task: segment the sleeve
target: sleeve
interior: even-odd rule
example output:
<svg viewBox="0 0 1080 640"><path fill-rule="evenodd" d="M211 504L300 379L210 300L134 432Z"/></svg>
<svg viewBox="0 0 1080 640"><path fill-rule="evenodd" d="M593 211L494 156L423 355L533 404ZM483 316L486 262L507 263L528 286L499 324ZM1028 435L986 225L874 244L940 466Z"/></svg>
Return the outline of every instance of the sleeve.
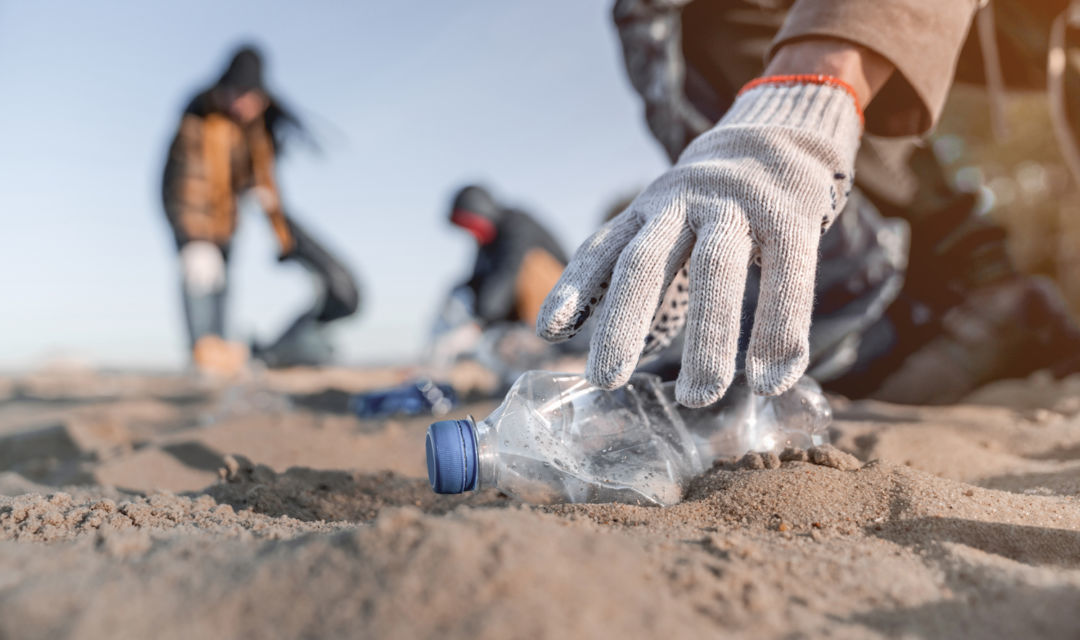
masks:
<svg viewBox="0 0 1080 640"><path fill-rule="evenodd" d="M281 206L280 197L274 176L274 152L272 138L263 126L256 126L249 135L248 142L251 152L255 186L261 205L265 211L275 236L279 244L280 256L284 257L290 255L295 248L296 243Z"/></svg>
<svg viewBox="0 0 1080 640"><path fill-rule="evenodd" d="M770 55L785 44L805 38L826 37L848 41L874 51L892 63L898 70L866 110L867 131L876 135L897 136L921 134L931 129L939 117L953 79L957 61L978 4L978 0L798 0L791 9L783 26L772 44Z"/></svg>
<svg viewBox="0 0 1080 640"><path fill-rule="evenodd" d="M192 115L185 115L170 148L163 179L163 202L167 217L180 243L188 239L202 239L212 237L212 232L208 220L208 191L203 164L202 139L202 119Z"/></svg>

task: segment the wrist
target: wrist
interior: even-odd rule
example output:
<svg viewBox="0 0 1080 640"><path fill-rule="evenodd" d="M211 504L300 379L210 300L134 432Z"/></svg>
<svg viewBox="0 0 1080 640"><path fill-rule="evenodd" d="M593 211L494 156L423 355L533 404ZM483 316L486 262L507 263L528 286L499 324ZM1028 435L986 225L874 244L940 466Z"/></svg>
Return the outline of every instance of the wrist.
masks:
<svg viewBox="0 0 1080 640"><path fill-rule="evenodd" d="M864 47L843 41L823 38L791 42L779 49L768 65L763 75L767 77L776 76L820 75L834 78L849 87L860 111L866 107L889 79L895 69L893 65L880 55Z"/></svg>
<svg viewBox="0 0 1080 640"><path fill-rule="evenodd" d="M848 104L853 108L861 127L864 123L864 118L856 91L851 85L836 77L822 74L799 74L789 75L763 76L751 81L741 88L737 95L738 98L756 89L768 87L773 88L772 94L780 94L779 98L774 95L763 99L781 102L773 109L767 109L754 115L758 118L774 119L778 115L784 117L785 112L789 112L794 105L783 104L786 99L793 98L801 102L806 99L838 103L833 110L839 118L842 114L844 104ZM817 90L796 91L798 87L812 88L823 87ZM815 123L806 121L809 113L797 118L811 125ZM787 91L777 91L784 88L791 89ZM782 122L771 122L775 124L786 124Z"/></svg>
<svg viewBox="0 0 1080 640"><path fill-rule="evenodd" d="M817 75L762 78L751 82L740 91L737 98L714 130L726 135L728 131L738 130L748 132L771 130L779 134L785 148L794 145L815 156L833 158L828 164L841 168L845 174L850 170L862 136L863 122L851 89L834 78ZM703 153L707 155L711 153L709 132L693 142L679 159L692 161Z"/></svg>
<svg viewBox="0 0 1080 640"><path fill-rule="evenodd" d="M756 79L741 89L735 102L717 126L769 125L813 131L840 145L858 144L863 128L863 119L851 87L835 78L819 75L767 77Z"/></svg>

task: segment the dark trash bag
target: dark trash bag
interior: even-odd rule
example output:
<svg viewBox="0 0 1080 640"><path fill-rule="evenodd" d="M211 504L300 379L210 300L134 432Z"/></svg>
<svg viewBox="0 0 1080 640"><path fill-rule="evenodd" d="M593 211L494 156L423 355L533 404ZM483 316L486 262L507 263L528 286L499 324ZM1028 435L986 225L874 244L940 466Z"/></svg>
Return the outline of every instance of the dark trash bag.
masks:
<svg viewBox="0 0 1080 640"><path fill-rule="evenodd" d="M333 355L333 349L325 331L325 324L353 315L360 308L360 295L354 278L346 268L293 219L289 218L288 223L295 242L294 250L283 258L283 262L296 261L316 277L320 284L320 290L312 307L297 318L280 336L268 346L252 345L253 356L273 367L302 366L316 366L328 363Z"/></svg>

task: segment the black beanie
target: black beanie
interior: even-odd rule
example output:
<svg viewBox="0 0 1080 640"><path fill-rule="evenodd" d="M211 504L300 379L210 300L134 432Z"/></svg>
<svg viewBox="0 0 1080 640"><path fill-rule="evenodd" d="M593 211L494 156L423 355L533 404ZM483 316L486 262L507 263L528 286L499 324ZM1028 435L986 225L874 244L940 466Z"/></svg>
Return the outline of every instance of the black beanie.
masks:
<svg viewBox="0 0 1080 640"><path fill-rule="evenodd" d="M218 82L217 87L233 89L242 92L252 90L264 90L262 74L262 56L256 48L251 46L246 46L239 49L233 57L227 69Z"/></svg>

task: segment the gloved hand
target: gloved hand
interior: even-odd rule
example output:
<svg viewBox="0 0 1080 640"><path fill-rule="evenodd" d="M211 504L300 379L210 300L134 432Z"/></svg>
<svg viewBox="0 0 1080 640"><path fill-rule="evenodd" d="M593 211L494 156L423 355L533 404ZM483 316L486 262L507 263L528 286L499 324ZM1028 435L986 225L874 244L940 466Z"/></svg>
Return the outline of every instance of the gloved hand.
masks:
<svg viewBox="0 0 1080 640"><path fill-rule="evenodd" d="M224 256L221 249L215 244L205 241L191 241L184 244L179 251L181 271L184 286L186 291L189 295L199 297L218 293L225 288L227 281L227 271Z"/></svg>
<svg viewBox="0 0 1080 640"><path fill-rule="evenodd" d="M626 209L589 238L577 252L540 310L537 334L551 341L565 340L576 333L606 295L591 344L586 374L590 381L603 388L615 388L629 380L652 328L677 329L686 314L687 336L676 391L677 401L689 407L707 406L721 398L734 377L743 296L750 260L762 266L761 290L746 362L746 375L753 391L767 396L784 392L802 376L809 361L809 335L819 239L843 206L852 183L854 160L862 130L862 117L850 86L827 76L790 76L760 79L746 86L722 120L688 146L674 166L650 185ZM688 268L688 298L663 300L662 295L686 264Z"/></svg>

